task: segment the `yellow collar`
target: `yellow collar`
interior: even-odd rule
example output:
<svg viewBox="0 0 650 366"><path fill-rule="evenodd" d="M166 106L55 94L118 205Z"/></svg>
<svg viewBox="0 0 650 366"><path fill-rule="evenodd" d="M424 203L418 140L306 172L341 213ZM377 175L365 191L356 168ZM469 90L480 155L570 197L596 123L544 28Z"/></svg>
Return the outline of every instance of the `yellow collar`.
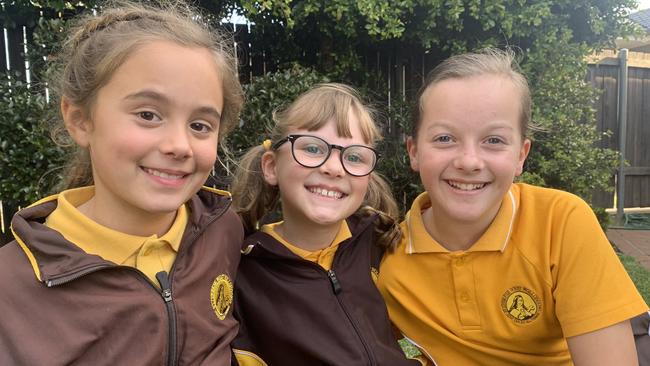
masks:
<svg viewBox="0 0 650 366"><path fill-rule="evenodd" d="M324 251L336 251L340 243L352 236L346 221L343 220L336 236L332 242L328 247L312 252L305 250L290 243L280 236L276 231L276 227L282 223L283 221L265 225L259 230L268 234L281 243L297 255L307 260L316 261Z"/></svg>
<svg viewBox="0 0 650 366"><path fill-rule="evenodd" d="M117 264L122 264L133 254L138 251L144 242L148 240L160 240L165 242L177 253L183 233L188 220L188 214L186 206L182 205L177 212L176 217L170 229L160 239L155 235L144 237L126 234L103 226L90 219L76 208L94 196L94 186L68 190L60 193L57 198L57 207L47 218L45 224L49 227L60 232L67 240L73 243L89 254L94 254Z"/></svg>
<svg viewBox="0 0 650 366"><path fill-rule="evenodd" d="M518 209L520 192L519 187L513 184L508 192L505 194L498 212L496 216L488 228L479 239L467 250L468 252L479 251L504 251L508 243L513 230ZM405 220L409 233L405 249L406 253L410 254L415 253L445 253L449 251L430 236L425 227L422 217L422 210L430 206L429 196L427 192L422 192L414 201L410 210L407 214Z"/></svg>

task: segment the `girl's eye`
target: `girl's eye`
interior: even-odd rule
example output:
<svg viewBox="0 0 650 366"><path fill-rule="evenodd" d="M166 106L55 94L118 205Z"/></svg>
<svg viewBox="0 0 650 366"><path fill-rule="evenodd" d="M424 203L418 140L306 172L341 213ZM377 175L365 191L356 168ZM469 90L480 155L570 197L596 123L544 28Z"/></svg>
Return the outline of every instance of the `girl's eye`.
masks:
<svg viewBox="0 0 650 366"><path fill-rule="evenodd" d="M345 160L351 163L362 163L364 160L362 156L358 154L354 153L350 153L345 155Z"/></svg>
<svg viewBox="0 0 650 366"><path fill-rule="evenodd" d="M211 131L212 127L208 124L200 122L194 122L190 123L190 128L194 131L201 133L207 133Z"/></svg>
<svg viewBox="0 0 650 366"><path fill-rule="evenodd" d="M504 143L503 139L502 139L498 137L490 137L486 139L486 142L489 144L500 144Z"/></svg>
<svg viewBox="0 0 650 366"><path fill-rule="evenodd" d="M434 138L434 142L444 143L448 143L453 141L451 136L447 135L441 135Z"/></svg>
<svg viewBox="0 0 650 366"><path fill-rule="evenodd" d="M321 154L323 153L323 149L317 145L307 145L303 147L303 151L310 154Z"/></svg>
<svg viewBox="0 0 650 366"><path fill-rule="evenodd" d="M157 118L156 114L150 111L141 111L143 112L138 112L138 116L142 119L148 121L153 121Z"/></svg>

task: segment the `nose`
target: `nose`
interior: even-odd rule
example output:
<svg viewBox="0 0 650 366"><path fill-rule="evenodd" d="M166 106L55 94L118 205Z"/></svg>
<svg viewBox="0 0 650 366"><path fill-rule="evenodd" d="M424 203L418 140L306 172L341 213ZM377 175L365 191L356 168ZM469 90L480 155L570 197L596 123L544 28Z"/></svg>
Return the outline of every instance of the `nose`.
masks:
<svg viewBox="0 0 650 366"><path fill-rule="evenodd" d="M332 149L331 153L327 159L319 168L323 174L335 177L342 177L345 173L340 156L341 151L337 149Z"/></svg>
<svg viewBox="0 0 650 366"><path fill-rule="evenodd" d="M484 161L480 153L479 149L475 146L469 144L465 144L459 151L454 161L454 167L458 169L470 172L474 171L478 171L484 168Z"/></svg>
<svg viewBox="0 0 650 366"><path fill-rule="evenodd" d="M191 133L185 123L170 123L162 129L162 137L159 146L160 151L165 155L178 160L183 160L192 156L191 139Z"/></svg>

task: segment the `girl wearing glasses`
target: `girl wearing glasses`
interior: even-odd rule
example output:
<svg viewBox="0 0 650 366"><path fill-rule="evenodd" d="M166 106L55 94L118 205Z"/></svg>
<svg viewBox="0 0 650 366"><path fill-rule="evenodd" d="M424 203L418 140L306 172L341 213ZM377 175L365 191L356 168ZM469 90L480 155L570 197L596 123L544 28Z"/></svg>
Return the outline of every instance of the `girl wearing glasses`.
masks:
<svg viewBox="0 0 650 366"><path fill-rule="evenodd" d="M369 108L362 103L354 90L342 84L321 84L305 93L286 108L273 114L275 125L263 145L252 148L242 159L233 184L234 207L240 214L249 231L257 230L245 239L235 289L235 315L241 323L239 334L232 345L239 365L419 365L418 361L406 359L395 340L384 303L374 283L382 253L396 244L401 234L393 219L397 214L397 207L387 185L374 170L379 154L371 147L381 137ZM282 221L260 226L265 215L272 211L281 202Z"/></svg>

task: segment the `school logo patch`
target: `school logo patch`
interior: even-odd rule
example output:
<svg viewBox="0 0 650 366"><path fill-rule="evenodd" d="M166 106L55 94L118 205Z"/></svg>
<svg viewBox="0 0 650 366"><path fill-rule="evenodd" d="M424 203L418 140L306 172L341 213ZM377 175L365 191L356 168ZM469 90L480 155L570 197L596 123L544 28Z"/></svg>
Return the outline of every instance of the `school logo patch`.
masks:
<svg viewBox="0 0 650 366"><path fill-rule="evenodd" d="M542 309L542 304L537 295L530 289L520 286L515 286L506 291L502 296L501 301L501 306L502 310L507 317L520 324L530 323L538 317Z"/></svg>
<svg viewBox="0 0 650 366"><path fill-rule="evenodd" d="M211 286L210 295L211 305L217 316L220 320L224 320L232 305L233 299L233 286L232 282L227 275L223 274L216 277Z"/></svg>

